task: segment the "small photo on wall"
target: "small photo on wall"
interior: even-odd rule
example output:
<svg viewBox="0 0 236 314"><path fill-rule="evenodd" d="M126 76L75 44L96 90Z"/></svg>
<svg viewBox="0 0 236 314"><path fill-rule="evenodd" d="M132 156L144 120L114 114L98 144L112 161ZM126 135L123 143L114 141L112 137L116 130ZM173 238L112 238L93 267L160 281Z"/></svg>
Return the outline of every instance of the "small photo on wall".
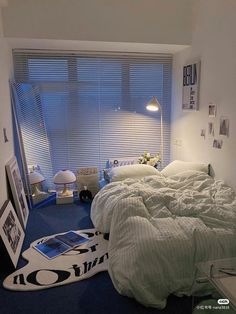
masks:
<svg viewBox="0 0 236 314"><path fill-rule="evenodd" d="M214 104L210 103L208 107L208 113L209 117L216 117L216 104Z"/></svg>
<svg viewBox="0 0 236 314"><path fill-rule="evenodd" d="M21 224L24 229L26 226L29 213L28 205L26 199L23 184L20 173L17 161L15 155L6 165L6 169L12 193L16 211L17 214Z"/></svg>
<svg viewBox="0 0 236 314"><path fill-rule="evenodd" d="M221 149L223 145L223 141L222 140L214 139L213 142L213 148Z"/></svg>
<svg viewBox="0 0 236 314"><path fill-rule="evenodd" d="M4 204L2 209L3 213L0 219L0 235L5 247L7 252L10 257L13 264L16 268L17 263L21 250L25 234L23 229L20 223L13 207L10 201L6 201Z"/></svg>
<svg viewBox="0 0 236 314"><path fill-rule="evenodd" d="M209 122L208 125L208 135L212 137L214 137L214 132L215 134L214 127L214 123L213 122Z"/></svg>
<svg viewBox="0 0 236 314"><path fill-rule="evenodd" d="M222 135L229 137L229 119L224 117L221 117L220 120L220 129L219 134Z"/></svg>
<svg viewBox="0 0 236 314"><path fill-rule="evenodd" d="M206 131L205 129L201 129L201 134L200 132L201 137L204 137L205 139Z"/></svg>

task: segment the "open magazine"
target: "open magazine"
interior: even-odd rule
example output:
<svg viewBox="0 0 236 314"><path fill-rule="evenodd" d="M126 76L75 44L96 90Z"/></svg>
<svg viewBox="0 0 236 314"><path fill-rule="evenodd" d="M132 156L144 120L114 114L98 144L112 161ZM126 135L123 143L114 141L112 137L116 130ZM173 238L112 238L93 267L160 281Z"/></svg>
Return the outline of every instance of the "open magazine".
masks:
<svg viewBox="0 0 236 314"><path fill-rule="evenodd" d="M73 231L69 231L63 234L57 235L49 239L42 243L37 244L33 246L36 250L49 259L52 259L72 249L77 246L84 244L84 243L89 241L89 239L88 238Z"/></svg>

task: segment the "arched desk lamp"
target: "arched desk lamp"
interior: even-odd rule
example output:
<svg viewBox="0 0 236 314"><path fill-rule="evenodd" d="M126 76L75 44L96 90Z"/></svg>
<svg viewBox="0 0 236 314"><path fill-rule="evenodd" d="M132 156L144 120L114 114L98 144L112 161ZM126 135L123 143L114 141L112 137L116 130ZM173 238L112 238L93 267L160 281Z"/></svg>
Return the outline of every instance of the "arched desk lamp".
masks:
<svg viewBox="0 0 236 314"><path fill-rule="evenodd" d="M163 146L163 123L162 108L159 102L155 96L153 96L151 100L146 104L146 109L153 112L160 111L161 119L161 151L161 164L162 166L163 158L164 149Z"/></svg>
<svg viewBox="0 0 236 314"><path fill-rule="evenodd" d="M57 193L57 197L56 202L57 204L61 204L72 203L73 201L73 191L72 191L67 188L67 184L71 184L75 182L76 181L76 177L74 173L72 171L68 170L62 170L58 172L57 172L53 179L54 183L60 185L64 185L63 191Z"/></svg>

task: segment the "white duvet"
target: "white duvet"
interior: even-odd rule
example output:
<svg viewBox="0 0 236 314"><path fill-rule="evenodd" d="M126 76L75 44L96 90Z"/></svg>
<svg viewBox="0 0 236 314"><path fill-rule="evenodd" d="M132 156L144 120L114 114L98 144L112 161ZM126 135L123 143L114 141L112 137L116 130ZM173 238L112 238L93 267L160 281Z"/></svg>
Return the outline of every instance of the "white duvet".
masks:
<svg viewBox="0 0 236 314"><path fill-rule="evenodd" d="M205 173L194 171L187 171L181 174L167 178L159 176L151 176L138 180L128 179L124 181L109 184L97 194L92 204L91 213L91 219L98 230L104 232L110 232L109 249L109 273L115 287L119 293L134 298L146 306L165 308L167 296L172 293L178 295L203 294L209 292L210 287L206 284L196 284L196 263L201 261L236 256L236 197L234 191L220 180L214 180Z"/></svg>

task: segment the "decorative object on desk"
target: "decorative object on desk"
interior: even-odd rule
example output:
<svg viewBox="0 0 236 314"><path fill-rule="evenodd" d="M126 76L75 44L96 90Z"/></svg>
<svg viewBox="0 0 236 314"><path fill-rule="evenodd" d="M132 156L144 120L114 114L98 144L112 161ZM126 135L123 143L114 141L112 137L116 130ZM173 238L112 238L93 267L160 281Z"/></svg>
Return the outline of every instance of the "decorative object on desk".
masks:
<svg viewBox="0 0 236 314"><path fill-rule="evenodd" d="M182 108L183 110L194 111L198 110L199 97L200 69L200 60L199 62L191 64L189 64L183 67L183 82L182 103Z"/></svg>
<svg viewBox="0 0 236 314"><path fill-rule="evenodd" d="M141 164L147 164L154 167L157 167L160 162L161 164L161 158L159 154L158 152L158 154L153 156L148 152L144 152L138 159L138 163Z"/></svg>
<svg viewBox="0 0 236 314"><path fill-rule="evenodd" d="M23 228L25 228L27 223L29 212L28 206L25 195L23 184L20 173L17 161L15 155L6 165L6 169L12 193L15 206L17 214Z"/></svg>
<svg viewBox="0 0 236 314"><path fill-rule="evenodd" d="M78 190L79 194L83 189L84 191L84 187L92 193L92 197L94 197L99 190L99 175L98 168L96 167L88 167L86 168L82 168L78 169L77 174L77 182Z"/></svg>
<svg viewBox="0 0 236 314"><path fill-rule="evenodd" d="M27 250L23 252L22 256L28 261L27 265L16 271L7 277L3 283L4 288L11 290L22 291L40 290L63 285L71 283L91 277L99 272L107 271L108 267L108 241L103 237L105 235L94 229L77 230L75 232L79 234L84 235L90 239L90 241L63 254L51 260L47 259L33 248L34 245L45 242L50 238L56 236L45 237L33 242Z"/></svg>
<svg viewBox="0 0 236 314"><path fill-rule="evenodd" d="M151 100L147 103L146 108L148 111L157 112L155 111L160 111L161 119L160 127L161 145L161 152L160 159L159 163L162 164L163 160L164 152L164 147L163 130L163 118L162 109L161 105L155 96L153 96Z"/></svg>
<svg viewBox="0 0 236 314"><path fill-rule="evenodd" d="M14 267L16 267L21 250L25 234L23 229L18 219L14 209L10 201L6 201L3 206L1 210L2 216L1 214L0 223L0 236L3 243ZM5 253L1 252L1 256Z"/></svg>
<svg viewBox="0 0 236 314"><path fill-rule="evenodd" d="M87 190L87 186L84 186L84 190L81 190L79 194L80 201L83 202L91 201L93 197L91 191Z"/></svg>
<svg viewBox="0 0 236 314"><path fill-rule="evenodd" d="M67 184L71 184L75 182L76 181L76 177L74 173L72 171L68 170L62 170L58 172L57 172L53 179L54 183L60 185L64 185L63 191L57 193L56 203L59 204L64 204L73 203L73 191L68 189L67 186Z"/></svg>

